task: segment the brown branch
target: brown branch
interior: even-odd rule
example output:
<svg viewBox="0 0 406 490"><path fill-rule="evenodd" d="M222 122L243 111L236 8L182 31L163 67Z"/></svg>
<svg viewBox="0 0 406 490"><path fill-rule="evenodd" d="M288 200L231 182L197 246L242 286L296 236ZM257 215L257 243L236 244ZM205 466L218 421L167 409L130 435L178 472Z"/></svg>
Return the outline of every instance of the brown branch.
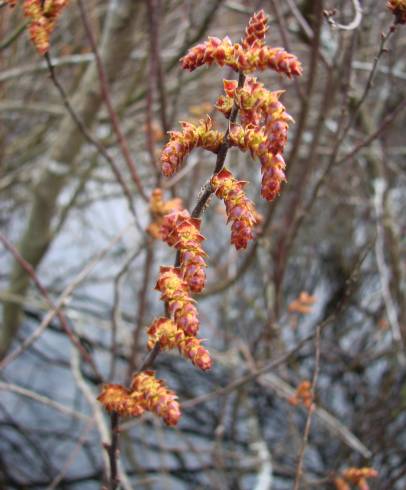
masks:
<svg viewBox="0 0 406 490"><path fill-rule="evenodd" d="M110 473L109 490L116 490L118 486L119 482L118 473L118 455L119 447L118 449L119 435L119 417L117 413L113 412L110 417L111 425L111 442L106 448L108 454L110 465Z"/></svg>

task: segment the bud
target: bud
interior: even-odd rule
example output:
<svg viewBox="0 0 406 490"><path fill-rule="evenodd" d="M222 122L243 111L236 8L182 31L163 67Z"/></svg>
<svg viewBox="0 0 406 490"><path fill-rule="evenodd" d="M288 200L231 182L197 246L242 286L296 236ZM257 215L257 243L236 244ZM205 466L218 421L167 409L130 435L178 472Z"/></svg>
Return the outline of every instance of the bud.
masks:
<svg viewBox="0 0 406 490"><path fill-rule="evenodd" d="M296 390L295 394L287 400L294 406L301 404L305 406L309 411L312 407L314 398L311 383L307 380L305 380L300 383Z"/></svg>

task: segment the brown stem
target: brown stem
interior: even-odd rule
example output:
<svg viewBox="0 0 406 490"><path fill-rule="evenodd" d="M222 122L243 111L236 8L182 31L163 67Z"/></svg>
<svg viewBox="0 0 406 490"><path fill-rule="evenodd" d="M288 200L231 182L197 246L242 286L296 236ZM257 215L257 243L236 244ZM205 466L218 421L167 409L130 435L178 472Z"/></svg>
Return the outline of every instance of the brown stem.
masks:
<svg viewBox="0 0 406 490"><path fill-rule="evenodd" d="M119 435L119 417L117 413L113 412L110 417L111 437L111 442L107 449L110 465L110 473L109 490L116 490L118 486L119 482L118 473L118 455L119 447L118 449Z"/></svg>

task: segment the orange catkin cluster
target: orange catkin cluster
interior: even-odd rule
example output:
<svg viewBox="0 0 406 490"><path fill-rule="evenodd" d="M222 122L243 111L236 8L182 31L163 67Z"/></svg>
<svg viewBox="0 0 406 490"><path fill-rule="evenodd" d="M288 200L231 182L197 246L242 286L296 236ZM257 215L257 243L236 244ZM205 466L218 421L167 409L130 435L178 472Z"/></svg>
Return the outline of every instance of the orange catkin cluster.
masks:
<svg viewBox="0 0 406 490"><path fill-rule="evenodd" d="M161 292L161 300L165 301L168 305L169 311L173 317L177 325L186 335L193 336L197 334L199 327L198 313L193 300L189 294L188 286L186 282L182 277L180 269L175 267L161 267L159 277L155 289Z"/></svg>
<svg viewBox="0 0 406 490"><path fill-rule="evenodd" d="M169 132L170 138L169 142L165 146L161 155L161 167L163 175L168 177L175 173L181 165L185 157L196 147L200 147L215 153L218 151L223 140L223 136L217 131L212 129L214 124L208 115L205 120L201 120L198 126L188 122L181 122L182 131L173 131Z"/></svg>
<svg viewBox="0 0 406 490"><path fill-rule="evenodd" d="M360 490L369 490L369 486L366 479L374 478L378 477L378 473L375 469L368 467L364 467L362 468L349 468L343 471L339 477L335 478L334 483L336 487L336 490L351 490L351 486L357 487Z"/></svg>
<svg viewBox="0 0 406 490"><path fill-rule="evenodd" d="M30 37L38 52L43 55L49 50L49 42L50 36L54 29L58 18L61 12L68 4L69 0L46 0L43 2L40 0L24 0L24 13L30 22L29 29Z"/></svg>
<svg viewBox="0 0 406 490"><path fill-rule="evenodd" d="M300 383L296 390L296 393L291 397L288 400L291 405L296 406L300 404L304 405L309 411L312 408L314 399L312 388L310 381L306 380Z"/></svg>
<svg viewBox="0 0 406 490"><path fill-rule="evenodd" d="M406 24L406 0L389 0L387 3L387 8L391 10L395 17L396 18L396 22L400 24Z"/></svg>
<svg viewBox="0 0 406 490"><path fill-rule="evenodd" d="M173 426L177 424L181 414L179 405L176 395L164 385L164 383L156 378L153 371L143 371L133 377L130 389L127 389L120 385L114 384L108 384L104 386L98 399L108 411L117 413L122 416L129 416L133 417L141 415L144 411L150 411L155 413L162 418L167 425Z"/></svg>
<svg viewBox="0 0 406 490"><path fill-rule="evenodd" d="M164 317L162 317L155 320L148 329L148 346L151 350L158 341L162 350L169 350L177 348L182 355L193 363L197 367L205 371L211 368L212 362L210 355L206 349L201 346L201 340L194 336L186 335L183 330L179 328L173 321Z"/></svg>
<svg viewBox="0 0 406 490"><path fill-rule="evenodd" d="M222 40L211 36L206 42L193 47L180 61L183 68L192 71L202 65L228 66L245 75L239 77L241 86L235 81L224 80L225 95L218 98L216 107L227 118L234 114L229 130L224 134L215 129L212 119L208 116L197 124L181 122L182 130L169 132L169 140L162 150L161 159L161 169L164 176L170 177L178 170L189 153L197 147L218 154L215 173L211 178L196 208L198 216L212 192L225 202L227 216L231 226L231 243L238 249L245 248L254 236L254 227L260 223L261 217L244 192L245 182L237 180L229 170L223 168L225 155L230 145L249 152L260 160L262 171L261 195L269 201L278 195L282 183L285 179L285 164L282 154L287 141L288 124L293 121L280 100L283 91L269 91L253 77L244 77L247 73L272 69L289 77L301 75L302 71L301 65L297 58L283 49L265 46L265 36L268 29L267 19L262 9L250 19L241 43L233 44L227 36ZM155 289L161 293L161 299L165 304L167 316L155 319L147 329L148 338L147 345L154 356L161 350L177 349L181 355L203 371L210 369L212 362L209 352L201 345L202 341L196 337L200 327L196 302L191 295L202 292L205 286L205 253L202 247L204 238L200 231L201 222L184 209L179 199L164 201L161 189L154 189L149 205L153 223L146 229L153 237L161 239L177 250L176 267L161 267ZM109 411L128 416L136 416L147 410L154 412L170 425L175 425L180 417L180 410L175 395L156 379L153 371L145 371L134 376L130 389L117 385L106 385L98 399ZM239 111L240 125L234 122Z"/></svg>
<svg viewBox="0 0 406 490"><path fill-rule="evenodd" d="M249 240L253 240L253 229L257 222L257 214L253 204L246 196L243 190L247 182L237 180L228 169L223 168L220 172L212 177L211 182L212 187L216 196L223 200L226 206L226 210L228 222L232 221L231 234L231 243L235 246L237 250L247 247Z"/></svg>
<svg viewBox="0 0 406 490"><path fill-rule="evenodd" d="M222 67L229 66L237 72L250 73L257 70L262 71L269 68L284 74L289 77L301 75L302 71L301 65L298 59L293 55L278 47L274 48L264 45L264 40L267 29L267 18L262 10L250 19L245 36L241 43L232 43L229 37L225 36L222 40L216 37L209 37L207 41L196 46L190 49L186 55L181 59L182 67L187 70L191 71L203 65L210 65L214 63Z"/></svg>
<svg viewBox="0 0 406 490"><path fill-rule="evenodd" d="M180 253L180 268L183 279L187 282L189 289L194 293L198 293L202 291L205 285L206 278L205 273L206 264L203 258L206 255L201 245L204 238L200 232L200 219L192 218L187 210L178 211L178 210L164 216L162 221L161 230L161 237L168 245L176 248Z"/></svg>

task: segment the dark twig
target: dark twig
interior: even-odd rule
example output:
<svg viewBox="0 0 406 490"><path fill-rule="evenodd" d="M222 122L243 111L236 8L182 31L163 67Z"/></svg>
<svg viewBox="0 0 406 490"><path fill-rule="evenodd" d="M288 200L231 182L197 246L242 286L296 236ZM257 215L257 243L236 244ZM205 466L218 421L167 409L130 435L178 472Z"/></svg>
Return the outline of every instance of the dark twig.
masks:
<svg viewBox="0 0 406 490"><path fill-rule="evenodd" d="M301 449L299 455L295 479L293 490L300 490L300 484L303 473L304 456L310 432L312 416L316 407L314 403L312 403L308 410L302 444ZM320 340L321 328L319 324L316 329L315 340L316 351L315 356L315 367L312 381L311 390L314 399L315 392L320 366Z"/></svg>
<svg viewBox="0 0 406 490"><path fill-rule="evenodd" d="M118 453L119 449L118 445L119 441L119 417L117 413L113 412L110 417L111 425L111 441L110 445L106 448L108 453L110 465L110 473L109 490L116 490L118 486L119 482L118 473Z"/></svg>

